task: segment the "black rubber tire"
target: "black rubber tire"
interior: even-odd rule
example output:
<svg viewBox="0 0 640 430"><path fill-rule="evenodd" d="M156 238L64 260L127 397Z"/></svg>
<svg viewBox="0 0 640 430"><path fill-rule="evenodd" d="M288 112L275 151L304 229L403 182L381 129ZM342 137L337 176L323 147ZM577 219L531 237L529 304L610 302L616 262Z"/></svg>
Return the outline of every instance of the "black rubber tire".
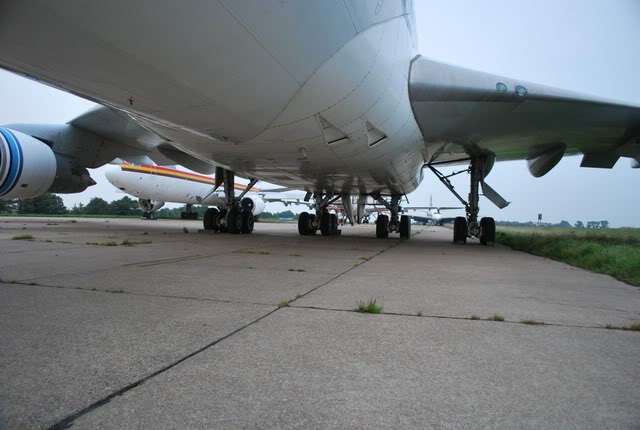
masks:
<svg viewBox="0 0 640 430"><path fill-rule="evenodd" d="M318 228L316 225L314 228L314 225L316 221L316 215L314 214L310 214L308 220L308 224L309 228L308 233L310 235L316 235Z"/></svg>
<svg viewBox="0 0 640 430"><path fill-rule="evenodd" d="M400 221L399 230L401 240L402 239L410 239L411 235L411 220L409 216L403 215L402 214Z"/></svg>
<svg viewBox="0 0 640 430"><path fill-rule="evenodd" d="M321 217L320 223L320 227L321 235L323 236L327 236L331 235L332 231L332 225L331 214L328 212L322 212Z"/></svg>
<svg viewBox="0 0 640 430"><path fill-rule="evenodd" d="M301 212L298 218L298 231L300 235L309 235L308 227L309 225L309 218L310 214L307 212Z"/></svg>
<svg viewBox="0 0 640 430"><path fill-rule="evenodd" d="M456 217L454 221L454 233L453 244L466 244L467 236L467 221L465 217Z"/></svg>
<svg viewBox="0 0 640 430"><path fill-rule="evenodd" d="M495 220L490 217L483 217L480 222L481 232L480 241L482 245L489 246L494 246L495 244L496 231Z"/></svg>
<svg viewBox="0 0 640 430"><path fill-rule="evenodd" d="M255 221L254 216L251 210L241 210L241 233L246 234L251 234L254 228L254 223Z"/></svg>
<svg viewBox="0 0 640 430"><path fill-rule="evenodd" d="M242 227L242 221L240 211L238 207L233 207L228 210L226 216L226 228L228 233L233 234L240 234Z"/></svg>
<svg viewBox="0 0 640 430"><path fill-rule="evenodd" d="M389 220L388 216L384 215L379 215L376 220L376 236L377 238L382 239L387 238L389 234Z"/></svg>
<svg viewBox="0 0 640 430"><path fill-rule="evenodd" d="M203 219L203 226L205 230L210 230L217 231L217 225L218 227L217 219L219 215L219 211L215 208L208 208L205 213Z"/></svg>
<svg viewBox="0 0 640 430"><path fill-rule="evenodd" d="M339 223L338 218L336 214L330 214L331 226L331 235L338 235L339 227Z"/></svg>

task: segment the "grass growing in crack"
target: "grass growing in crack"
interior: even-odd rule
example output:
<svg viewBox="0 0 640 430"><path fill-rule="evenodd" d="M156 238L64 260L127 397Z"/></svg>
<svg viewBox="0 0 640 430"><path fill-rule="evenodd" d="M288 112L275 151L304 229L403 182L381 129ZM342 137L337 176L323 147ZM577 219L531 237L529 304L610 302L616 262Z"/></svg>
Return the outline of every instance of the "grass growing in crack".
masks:
<svg viewBox="0 0 640 430"><path fill-rule="evenodd" d="M278 303L278 306L279 308L284 307L288 307L290 302L290 300L285 299Z"/></svg>
<svg viewBox="0 0 640 430"><path fill-rule="evenodd" d="M236 253L247 254L252 254L267 255L272 254L268 251L264 250L237 250L232 252Z"/></svg>
<svg viewBox="0 0 640 430"><path fill-rule="evenodd" d="M304 269L291 269L291 268L287 270L290 272L306 272L306 270Z"/></svg>
<svg viewBox="0 0 640 430"><path fill-rule="evenodd" d="M129 247L134 246L140 244L149 244L153 242L149 241L138 241L126 239L121 242L122 247L123 246L127 246Z"/></svg>
<svg viewBox="0 0 640 430"><path fill-rule="evenodd" d="M302 298L303 296L302 294L298 293L295 298L298 299Z"/></svg>
<svg viewBox="0 0 640 430"><path fill-rule="evenodd" d="M423 315L422 311L417 311L416 316L420 317L423 316Z"/></svg>
<svg viewBox="0 0 640 430"><path fill-rule="evenodd" d="M640 331L640 323L635 323L623 326L617 326L608 324L604 327L607 329L617 330L630 331Z"/></svg>
<svg viewBox="0 0 640 430"><path fill-rule="evenodd" d="M34 240L34 237L30 234L20 234L22 235L17 235L12 237L12 240Z"/></svg>
<svg viewBox="0 0 640 430"><path fill-rule="evenodd" d="M357 302L357 306L354 310L357 312L364 313L379 314L383 312L383 306L377 303L376 299L369 299L367 302L363 301Z"/></svg>
<svg viewBox="0 0 640 430"><path fill-rule="evenodd" d="M119 294L123 293L126 291L123 289L119 289L117 290L106 290L107 292Z"/></svg>
<svg viewBox="0 0 640 430"><path fill-rule="evenodd" d="M535 325L539 326L544 325L546 324L542 321L532 320L525 319L527 320L521 320L520 322L521 324L530 325Z"/></svg>
<svg viewBox="0 0 640 430"><path fill-rule="evenodd" d="M183 227L183 233L188 234L189 232L188 228L187 227Z"/></svg>
<svg viewBox="0 0 640 430"><path fill-rule="evenodd" d="M469 318L472 320L479 320L481 319L480 316L474 314L475 315L473 315Z"/></svg>
<svg viewBox="0 0 640 430"><path fill-rule="evenodd" d="M496 321L503 322L505 319L506 318L502 315L498 313L495 313L495 314L485 319L488 321Z"/></svg>

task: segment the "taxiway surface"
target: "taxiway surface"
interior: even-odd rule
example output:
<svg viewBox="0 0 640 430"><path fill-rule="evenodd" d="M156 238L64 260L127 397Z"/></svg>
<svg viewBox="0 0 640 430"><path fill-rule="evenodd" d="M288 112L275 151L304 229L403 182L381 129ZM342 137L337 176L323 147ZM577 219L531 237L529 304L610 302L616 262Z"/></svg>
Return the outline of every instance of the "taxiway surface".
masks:
<svg viewBox="0 0 640 430"><path fill-rule="evenodd" d="M205 234L197 221L146 221L126 219L0 218L0 428L64 427L83 428L470 428L638 428L640 422L640 333L603 329L606 324L623 325L640 321L640 289L603 276L501 247L453 246L449 229L414 226L414 237L409 241L375 239L373 226L345 227L342 237L299 237L293 224L257 224L254 235ZM384 307L383 315L360 314L353 311L358 302L374 299ZM471 315L484 318L500 312L505 322L471 320ZM524 320L543 321L545 326L525 325ZM27 233L33 240L11 240Z"/></svg>

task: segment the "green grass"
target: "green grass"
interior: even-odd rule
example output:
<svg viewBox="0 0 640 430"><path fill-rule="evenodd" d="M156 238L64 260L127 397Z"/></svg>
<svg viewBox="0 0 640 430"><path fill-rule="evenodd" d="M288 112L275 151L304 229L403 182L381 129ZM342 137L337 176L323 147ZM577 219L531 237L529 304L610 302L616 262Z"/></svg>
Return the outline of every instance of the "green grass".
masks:
<svg viewBox="0 0 640 430"><path fill-rule="evenodd" d="M30 234L20 234L22 235L17 235L12 237L12 240L34 240L34 237Z"/></svg>
<svg viewBox="0 0 640 430"><path fill-rule="evenodd" d="M521 324L530 325L545 325L545 323L541 321L533 320L521 320L520 322Z"/></svg>
<svg viewBox="0 0 640 430"><path fill-rule="evenodd" d="M640 286L640 229L574 229L552 228L505 228L498 229L497 236L497 241L514 249L521 250L536 255L546 257L595 272L611 275L615 278L633 285Z"/></svg>
<svg viewBox="0 0 640 430"><path fill-rule="evenodd" d="M505 320L505 317L502 315L498 313L495 313L495 314L485 319L488 321L497 321L501 322Z"/></svg>
<svg viewBox="0 0 640 430"><path fill-rule="evenodd" d="M475 315L473 315L469 318L472 320L479 320L481 319L480 316L474 314Z"/></svg>
<svg viewBox="0 0 640 430"><path fill-rule="evenodd" d="M279 308L283 307L287 307L289 306L290 300L286 300L286 299L279 302L278 306Z"/></svg>
<svg viewBox="0 0 640 430"><path fill-rule="evenodd" d="M367 302L363 301L357 302L357 306L354 310L357 312L364 313L379 314L383 312L383 306L377 303L376 299L369 299Z"/></svg>
<svg viewBox="0 0 640 430"><path fill-rule="evenodd" d="M619 330L632 331L640 331L640 323L634 323L629 325L623 326L616 326L608 324L604 327L607 329Z"/></svg>

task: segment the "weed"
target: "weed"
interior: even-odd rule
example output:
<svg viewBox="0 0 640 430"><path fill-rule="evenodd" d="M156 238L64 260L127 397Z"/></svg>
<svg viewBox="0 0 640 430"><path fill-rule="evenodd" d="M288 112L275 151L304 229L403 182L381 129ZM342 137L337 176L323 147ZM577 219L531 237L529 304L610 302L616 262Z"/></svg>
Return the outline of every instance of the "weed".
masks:
<svg viewBox="0 0 640 430"><path fill-rule="evenodd" d="M293 272L306 272L306 270L304 269L290 269L292 268L288 269L288 271Z"/></svg>
<svg viewBox="0 0 640 430"><path fill-rule="evenodd" d="M528 320L521 320L520 322L521 324L532 325L545 325L545 323L541 321L534 320L530 320L526 319Z"/></svg>
<svg viewBox="0 0 640 430"><path fill-rule="evenodd" d="M472 320L479 320L481 319L480 316L474 314L475 315L473 315L469 318Z"/></svg>
<svg viewBox="0 0 640 430"><path fill-rule="evenodd" d="M102 243L99 245L106 246L118 246L118 243L114 241L109 241L107 242Z"/></svg>
<svg viewBox="0 0 640 430"><path fill-rule="evenodd" d="M183 227L183 233L188 234L189 232L188 228L187 227Z"/></svg>
<svg viewBox="0 0 640 430"><path fill-rule="evenodd" d="M302 298L303 296L302 294L298 293L295 298L298 299Z"/></svg>
<svg viewBox="0 0 640 430"><path fill-rule="evenodd" d="M377 303L376 299L369 299L367 302L363 301L357 302L357 306L354 310L357 312L364 313L379 314L383 312L383 306Z"/></svg>
<svg viewBox="0 0 640 430"><path fill-rule="evenodd" d="M416 316L420 317L423 316L423 315L422 311L417 311Z"/></svg>
<svg viewBox="0 0 640 430"><path fill-rule="evenodd" d="M236 253L249 254L254 254L267 255L272 254L268 251L264 250L237 250L232 252Z"/></svg>
<svg viewBox="0 0 640 430"><path fill-rule="evenodd" d="M278 306L279 308L284 307L288 307L290 302L289 300L285 299L280 302L279 302Z"/></svg>
<svg viewBox="0 0 640 430"><path fill-rule="evenodd" d="M607 329L617 330L630 331L640 331L640 323L631 323L633 324L622 326L616 326L609 324L608 324L604 327Z"/></svg>
<svg viewBox="0 0 640 430"><path fill-rule="evenodd" d="M495 314L487 318L486 319L486 320L491 321L497 321L501 322L505 320L505 317L502 315L498 313L495 313Z"/></svg>
<svg viewBox="0 0 640 430"><path fill-rule="evenodd" d="M30 234L20 234L22 235L17 235L12 237L12 240L34 240L34 237Z"/></svg>
<svg viewBox="0 0 640 430"><path fill-rule="evenodd" d="M126 291L123 289L120 289L116 290L105 290L108 292L114 293L118 294L123 293Z"/></svg>

